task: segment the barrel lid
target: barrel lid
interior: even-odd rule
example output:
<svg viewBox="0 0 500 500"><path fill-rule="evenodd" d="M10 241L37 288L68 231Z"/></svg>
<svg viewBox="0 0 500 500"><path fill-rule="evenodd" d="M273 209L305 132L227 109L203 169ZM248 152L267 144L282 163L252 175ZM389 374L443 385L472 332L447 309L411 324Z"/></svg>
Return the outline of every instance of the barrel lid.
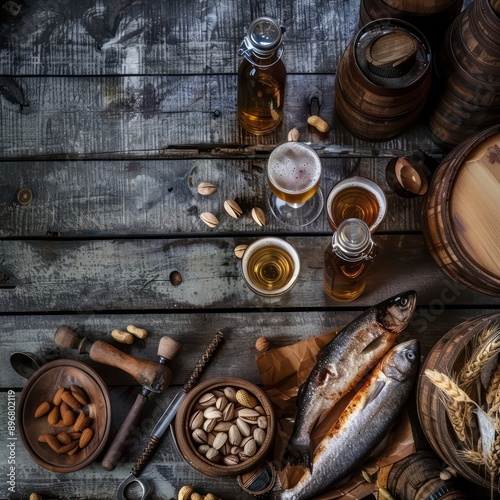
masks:
<svg viewBox="0 0 500 500"><path fill-rule="evenodd" d="M451 191L450 200L450 216L456 241L469 260L495 278L500 279L500 212L500 132L477 146L464 160L457 171Z"/></svg>
<svg viewBox="0 0 500 500"><path fill-rule="evenodd" d="M430 69L430 52L429 45L424 36L413 26L401 20L388 18L373 21L364 26L357 35L354 42L354 53L357 64L365 77L373 83L385 88L406 88L422 78Z"/></svg>

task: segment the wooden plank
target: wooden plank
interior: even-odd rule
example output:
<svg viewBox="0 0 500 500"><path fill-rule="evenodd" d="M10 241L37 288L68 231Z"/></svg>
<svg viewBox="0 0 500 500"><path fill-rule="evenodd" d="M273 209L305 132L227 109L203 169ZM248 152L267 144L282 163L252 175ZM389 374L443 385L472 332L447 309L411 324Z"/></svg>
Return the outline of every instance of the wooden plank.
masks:
<svg viewBox="0 0 500 500"><path fill-rule="evenodd" d="M144 358L154 359L158 338L166 332L183 343L183 348L174 364L174 384L182 384L203 348L217 328L224 326L227 339L203 377L207 379L219 376L236 376L259 383L260 379L254 360L253 344L257 336L266 335L277 345L287 344L343 326L360 313L355 311L315 311L299 314L272 311L261 313L195 315L187 314L73 315L7 316L2 317L3 341L0 345L0 362L6 367L11 352L18 349L35 352L47 359L70 354L53 348L52 340L55 329L61 324L67 324L96 338L107 338L103 332L122 324L132 323L144 326L151 332L147 340L132 347L132 352ZM123 459L113 473L103 473L98 461L83 470L67 475L57 474L57 482L54 475L35 465L24 452L19 435L16 429L16 493L26 498L33 490L47 498L53 497L99 499L115 497L115 492L122 479L128 475L132 463L144 447L153 426L179 387L172 386L165 394L148 400L142 422L131 438ZM169 434L163 442L144 474L155 490L154 498L175 498L177 490L186 483L215 493L224 498L247 498L239 493L234 480L216 480L202 475L185 465ZM404 338L415 337L420 338L424 355L444 333L461 322L493 311L479 309L469 310L444 311L423 327L419 323L421 311L403 334ZM0 382L3 391L0 396L0 441L7 443L7 418L8 390L14 390L19 401L19 389L26 382L8 368ZM115 386L110 388L113 411L113 429L117 428L136 395L138 387Z"/></svg>
<svg viewBox="0 0 500 500"><path fill-rule="evenodd" d="M201 147L207 155L246 156L269 152L277 144L285 141L289 130L296 127L300 130L302 142L310 142L326 156L392 156L421 148L429 152L439 152L439 148L427 137L427 128L419 122L398 138L380 143L370 143L356 139L342 126L334 114L334 75L308 75L289 75L285 98L285 113L283 124L274 132L264 137L257 137L243 131L238 123L236 113L236 80L232 75L92 77L26 77L15 79L23 90L28 105L23 108L6 99L0 99L0 159L53 157L94 158L158 157L199 156ZM330 132L324 135L309 127L305 121L310 114L309 99L318 95L322 103L320 114L332 125Z"/></svg>
<svg viewBox="0 0 500 500"><path fill-rule="evenodd" d="M256 339L261 336L267 336L275 347L292 344L301 340L341 328L358 316L364 310L339 310L303 311L299 314L262 307L257 310L235 314L230 312L204 313L135 313L111 314L7 315L2 317L2 341L0 345L0 364L5 367L0 383L0 390L19 389L25 385L25 380L10 367L10 357L13 352L34 352L46 362L59 358L78 359L87 363L99 373L109 385L136 385L135 380L120 371L93 362L85 355L79 356L76 351L57 348L53 340L57 328L64 323L92 341L101 339L111 343L129 354L145 359L156 360L158 343L162 336L167 335L182 343L182 348L178 356L171 365L173 372L172 385L181 386L187 379L192 369L217 330L221 329L225 335L224 343L203 377L238 376L260 385L261 381L254 359ZM438 339L453 327L472 318L498 311L499 309L472 309L418 308L412 321L401 336L401 341L410 338L419 338L421 345L422 355L426 355ZM115 343L109 332L116 328L125 328L129 323L148 329L149 336L143 341L136 340L132 346Z"/></svg>
<svg viewBox="0 0 500 500"><path fill-rule="evenodd" d="M339 0L325 3L320 0L307 0L298 4L289 0L279 0L274 2L252 1L218 2L214 0L171 2L166 3L159 0L103 3L96 0L69 2L65 0L52 0L49 4L42 0L36 0L22 6L19 14L8 17L8 9L2 9L2 37L0 41L0 74L17 75L47 74L51 75L142 74L236 73L239 62L238 49L251 21L258 16L267 15L278 19L286 27L284 60L289 73L334 72L341 54L357 28L359 8L359 2Z"/></svg>
<svg viewBox="0 0 500 500"><path fill-rule="evenodd" d="M267 207L268 188L266 176L267 160L218 159L214 160L194 159L190 160L110 161L6 162L0 163L0 237L38 237L56 233L60 236L98 235L102 236L137 235L158 235L195 233L204 230L197 215L205 211L214 212L220 220L219 231L241 233L262 231L248 215L254 206L263 207L270 223L264 228L264 232L284 232L290 229L274 221ZM321 188L326 197L335 184L341 180L355 175L371 178L384 189L388 201L387 217L378 231L395 232L419 230L418 200L399 197L390 190L385 180L386 159L322 158L323 172ZM223 209L225 199L236 199L246 215L237 221L227 216ZM305 232L331 232L325 214L304 229ZM198 183L208 181L218 186L217 192L210 196L201 196L197 191ZM24 188L32 189L33 201L27 206L17 203L17 193Z"/></svg>
<svg viewBox="0 0 500 500"><path fill-rule="evenodd" d="M270 307L274 309L323 307L336 308L340 305L327 297L323 290L323 253L331 239L326 236L292 237L286 238L298 251L301 261L301 269L298 281L290 293L280 298L264 299L252 293L246 286L241 276L240 263L233 253L235 245L252 242L256 238L242 237L235 238L165 239L89 241L0 241L1 269L18 284L14 289L1 289L1 310L5 312L126 310L137 309L178 310ZM374 237L379 246L379 255L373 267L365 293L350 306L366 306L407 289L415 289L419 294L419 305L432 305L436 302L457 305L499 305L500 299L476 293L445 278L427 250L421 235L388 235ZM178 286L173 285L169 278L173 271L180 272L184 281ZM214 235L214 230L199 228L207 235Z"/></svg>

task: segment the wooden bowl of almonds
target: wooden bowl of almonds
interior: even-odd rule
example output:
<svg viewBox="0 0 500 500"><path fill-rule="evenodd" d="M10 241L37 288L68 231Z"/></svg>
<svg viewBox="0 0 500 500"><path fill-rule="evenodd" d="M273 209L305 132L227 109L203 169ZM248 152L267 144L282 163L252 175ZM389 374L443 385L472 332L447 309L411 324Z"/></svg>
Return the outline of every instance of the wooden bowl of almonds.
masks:
<svg viewBox="0 0 500 500"><path fill-rule="evenodd" d="M19 402L18 427L25 450L35 463L48 470L60 473L67 473L81 469L94 461L103 449L110 431L111 413L109 394L106 386L98 374L84 363L67 359L60 359L48 363L35 372L28 381L21 394Z"/></svg>
<svg viewBox="0 0 500 500"><path fill-rule="evenodd" d="M214 477L236 476L254 469L268 454L274 442L275 422L275 415L273 407L266 394L257 386L243 379L235 378L215 378L202 383L190 392L180 407L175 420L175 435L179 449L186 462L203 474Z"/></svg>

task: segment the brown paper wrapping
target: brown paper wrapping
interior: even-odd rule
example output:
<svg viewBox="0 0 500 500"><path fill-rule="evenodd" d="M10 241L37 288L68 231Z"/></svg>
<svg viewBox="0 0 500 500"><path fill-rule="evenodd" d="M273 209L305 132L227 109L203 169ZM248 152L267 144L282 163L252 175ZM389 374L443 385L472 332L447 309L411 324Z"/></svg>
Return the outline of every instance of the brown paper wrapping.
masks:
<svg viewBox="0 0 500 500"><path fill-rule="evenodd" d="M265 391L275 406L278 420L275 448L275 463L280 463L280 458L291 434L296 411L295 402L300 385L307 379L316 362L316 355L321 348L332 340L338 331L332 331L316 337L312 337L292 345L273 349L256 355L256 360L261 376ZM361 468L367 472L374 478L382 467L387 467L415 452L414 440L409 419L405 411L391 431ZM315 498L319 500L344 499L362 499L372 494L385 484L368 483L359 472L352 475L346 483L328 491ZM342 398L328 414L317 424L312 433L312 444L316 447L347 405L361 384L361 382L351 393ZM303 474L303 468L288 466L278 474L282 488L287 489L294 486Z"/></svg>

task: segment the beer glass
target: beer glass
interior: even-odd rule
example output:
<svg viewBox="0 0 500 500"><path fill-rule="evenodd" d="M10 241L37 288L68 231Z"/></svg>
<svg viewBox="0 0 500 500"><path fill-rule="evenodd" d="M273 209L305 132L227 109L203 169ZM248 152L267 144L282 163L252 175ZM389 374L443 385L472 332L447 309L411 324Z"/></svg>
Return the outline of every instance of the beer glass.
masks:
<svg viewBox="0 0 500 500"><path fill-rule="evenodd" d="M267 176L269 185L272 193L269 199L269 205L274 216L279 220L287 225L296 227L308 225L315 220L321 212L324 204L323 194L319 188L319 184L321 173L321 163L318 155L311 147L299 142L287 142L274 149L271 154L268 161Z"/></svg>
<svg viewBox="0 0 500 500"><path fill-rule="evenodd" d="M336 231L340 223L347 219L354 218L361 220L366 223L370 230L370 233L374 233L384 218L386 213L387 200L382 190L375 182L363 177L356 176L344 180L335 185L328 195L326 206L328 222L333 231Z"/></svg>
<svg viewBox="0 0 500 500"><path fill-rule="evenodd" d="M253 292L262 296L271 297L279 296L291 290L297 280L300 268L300 262L298 254L292 245L282 239L274 237L267 237L258 240L249 245L245 251L242 258L242 266L243 276L247 285Z"/></svg>

